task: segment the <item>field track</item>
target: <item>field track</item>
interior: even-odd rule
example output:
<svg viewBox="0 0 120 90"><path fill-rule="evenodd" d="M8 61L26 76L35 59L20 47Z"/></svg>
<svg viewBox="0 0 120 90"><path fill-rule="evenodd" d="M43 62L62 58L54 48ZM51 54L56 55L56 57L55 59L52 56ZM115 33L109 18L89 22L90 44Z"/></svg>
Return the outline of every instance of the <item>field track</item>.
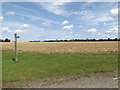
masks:
<svg viewBox="0 0 120 90"><path fill-rule="evenodd" d="M100 73L92 74L84 75L70 76L58 77L54 77L42 79L40 79L32 81L15 82L12 82L5 85L4 83L3 86L5 88L22 88L20 87L27 88L117 88L118 84L117 75L116 73L112 73L108 72L110 73Z"/></svg>
<svg viewBox="0 0 120 90"><path fill-rule="evenodd" d="M101 42L18 42L18 50L24 52L33 52L48 53L113 53L118 52L118 42L116 41L105 41ZM2 44L2 49L5 50L14 50L14 43L12 42L3 42L5 43L0 43L1 46Z"/></svg>

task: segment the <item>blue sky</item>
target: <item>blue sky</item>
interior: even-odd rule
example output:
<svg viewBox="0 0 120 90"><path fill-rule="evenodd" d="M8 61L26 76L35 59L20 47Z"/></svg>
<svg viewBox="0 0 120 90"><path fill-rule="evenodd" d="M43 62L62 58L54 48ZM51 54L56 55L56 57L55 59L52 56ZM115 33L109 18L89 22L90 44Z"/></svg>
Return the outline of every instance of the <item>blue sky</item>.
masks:
<svg viewBox="0 0 120 90"><path fill-rule="evenodd" d="M45 40L64 39L77 39L96 38L96 39L103 38L114 38L118 37L118 3L116 2L6 2L2 3L2 14L0 17L0 23L4 24L0 28L2 32L2 37L0 38L9 38L14 41L13 36L16 31L20 37L19 41L22 42L37 40L41 40L41 41Z"/></svg>

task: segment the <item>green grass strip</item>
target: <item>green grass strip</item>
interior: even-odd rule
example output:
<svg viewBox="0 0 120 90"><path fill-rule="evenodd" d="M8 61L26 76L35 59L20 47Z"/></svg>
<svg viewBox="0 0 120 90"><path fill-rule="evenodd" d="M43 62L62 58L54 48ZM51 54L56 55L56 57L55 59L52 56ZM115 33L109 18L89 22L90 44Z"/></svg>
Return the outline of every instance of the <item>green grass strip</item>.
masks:
<svg viewBox="0 0 120 90"><path fill-rule="evenodd" d="M75 75L92 73L105 72L116 72L118 68L118 55L116 54L45 54L29 52L25 52L19 53L19 62L16 62L12 61L12 59L14 56L14 52L12 51L3 51L2 65L3 69L3 82L11 82L29 80L33 80L48 77L60 76L71 75Z"/></svg>

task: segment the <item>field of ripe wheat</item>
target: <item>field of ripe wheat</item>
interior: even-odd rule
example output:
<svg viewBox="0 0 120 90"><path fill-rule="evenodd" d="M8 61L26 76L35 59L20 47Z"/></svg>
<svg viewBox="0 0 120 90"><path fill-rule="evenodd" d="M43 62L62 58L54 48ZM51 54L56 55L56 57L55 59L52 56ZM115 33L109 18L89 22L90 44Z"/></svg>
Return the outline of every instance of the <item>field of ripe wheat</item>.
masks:
<svg viewBox="0 0 120 90"><path fill-rule="evenodd" d="M33 52L48 53L113 53L118 52L118 42L116 41L105 41L101 42L18 42L18 50L21 52ZM14 50L14 42L2 42L4 43L0 43L1 46L2 44L2 49L5 50Z"/></svg>

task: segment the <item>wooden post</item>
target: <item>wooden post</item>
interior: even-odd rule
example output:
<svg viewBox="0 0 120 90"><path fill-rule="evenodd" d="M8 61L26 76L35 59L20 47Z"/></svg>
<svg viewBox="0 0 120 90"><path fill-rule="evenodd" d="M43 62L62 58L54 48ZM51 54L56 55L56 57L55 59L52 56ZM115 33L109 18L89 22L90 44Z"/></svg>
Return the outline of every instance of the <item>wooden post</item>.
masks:
<svg viewBox="0 0 120 90"><path fill-rule="evenodd" d="M18 57L17 46L17 38L19 38L17 35L17 33L14 34L15 42L15 61L18 61Z"/></svg>

